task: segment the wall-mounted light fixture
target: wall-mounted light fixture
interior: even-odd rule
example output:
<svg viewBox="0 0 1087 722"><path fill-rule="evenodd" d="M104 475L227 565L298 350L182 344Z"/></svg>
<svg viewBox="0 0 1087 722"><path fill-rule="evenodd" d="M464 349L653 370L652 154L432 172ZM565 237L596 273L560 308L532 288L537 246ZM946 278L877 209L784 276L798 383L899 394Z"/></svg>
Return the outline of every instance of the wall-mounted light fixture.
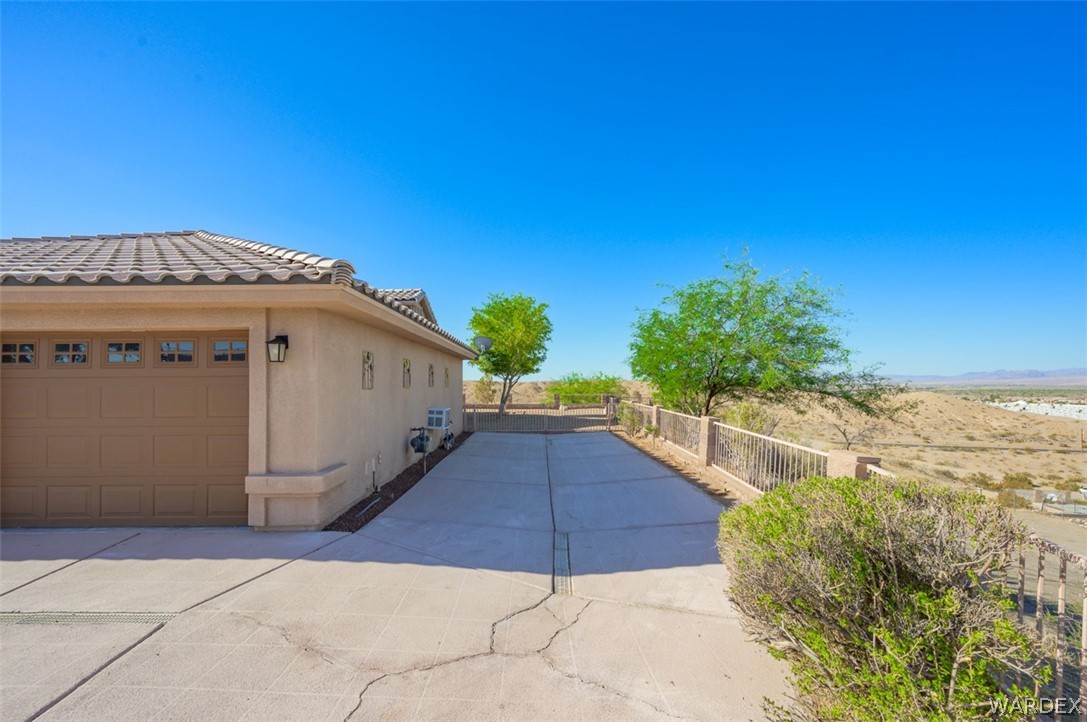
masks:
<svg viewBox="0 0 1087 722"><path fill-rule="evenodd" d="M266 342L269 362L276 363L285 361L287 350L289 346L287 335L278 335Z"/></svg>

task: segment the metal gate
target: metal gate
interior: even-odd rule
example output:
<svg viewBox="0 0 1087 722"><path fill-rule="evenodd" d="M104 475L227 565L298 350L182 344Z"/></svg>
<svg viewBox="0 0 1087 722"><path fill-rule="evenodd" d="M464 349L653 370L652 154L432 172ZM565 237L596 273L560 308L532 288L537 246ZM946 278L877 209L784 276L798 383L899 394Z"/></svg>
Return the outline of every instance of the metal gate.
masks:
<svg viewBox="0 0 1087 722"><path fill-rule="evenodd" d="M555 433L587 431L609 431L615 423L615 402L607 403L566 405L508 405L504 411L500 411L499 406L471 404L464 407L463 427L464 431L497 432Z"/></svg>

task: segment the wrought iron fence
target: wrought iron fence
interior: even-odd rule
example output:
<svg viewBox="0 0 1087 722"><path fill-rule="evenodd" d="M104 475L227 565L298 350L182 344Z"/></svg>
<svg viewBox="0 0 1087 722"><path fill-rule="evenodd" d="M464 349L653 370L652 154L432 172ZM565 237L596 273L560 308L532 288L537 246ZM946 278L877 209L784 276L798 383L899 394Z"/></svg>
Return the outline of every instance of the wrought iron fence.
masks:
<svg viewBox="0 0 1087 722"><path fill-rule="evenodd" d="M660 413L660 437L680 448L697 456L699 448L699 438L701 426L701 418L662 409Z"/></svg>
<svg viewBox="0 0 1087 722"><path fill-rule="evenodd" d="M1015 615L1021 629L1034 635L1041 642L1046 654L1045 665L1049 671L1048 680L1036 675L1030 680L1035 698L1050 700L1079 700L1077 720L1087 722L1087 628L1083 621L1087 616L1087 558L1032 533L1027 536L1023 547L1010 550L1010 564L1002 579L1015 603ZM867 471L883 477L896 478L895 474L870 464ZM1005 682L1024 685L1024 676L1019 674Z"/></svg>
<svg viewBox="0 0 1087 722"><path fill-rule="evenodd" d="M1033 632L1046 648L1051 678L1044 681L1038 677L1032 679L1035 697L1049 699L1081 699L1078 720L1087 720L1087 626L1083 623L1087 614L1087 558L1033 534L1027 537L1025 546L1013 551L1013 563L1007 571L1005 579L1016 606L1016 615L1021 627L1033 627ZM1020 674L1015 681L1022 686L1024 679Z"/></svg>
<svg viewBox="0 0 1087 722"><path fill-rule="evenodd" d="M762 493L768 491L783 483L790 483L814 476L825 476L827 472L827 453L724 424L714 423L715 442L711 459L713 466L744 482Z"/></svg>
<svg viewBox="0 0 1087 722"><path fill-rule="evenodd" d="M1022 675L1010 682L1033 684L1035 698L1054 700L1079 700L1077 720L1087 722L1087 604L1087 558L1031 533L1023 548L1010 550L1011 565L993 581L1007 585L1020 627L1042 640L1051 674L1024 680ZM712 427L710 457L712 465L760 492L769 491L779 485L827 474L828 453L802 446L714 421ZM660 437L687 452L699 456L701 418L660 409ZM623 400L618 416L619 421L633 433L654 422L654 406ZM896 474L870 463L867 470L878 478L895 479Z"/></svg>

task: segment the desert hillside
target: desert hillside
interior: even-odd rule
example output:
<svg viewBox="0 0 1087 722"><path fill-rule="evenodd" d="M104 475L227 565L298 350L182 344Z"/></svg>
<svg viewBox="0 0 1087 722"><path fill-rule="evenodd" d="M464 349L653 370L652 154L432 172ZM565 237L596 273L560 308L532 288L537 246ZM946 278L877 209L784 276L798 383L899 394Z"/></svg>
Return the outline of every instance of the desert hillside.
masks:
<svg viewBox="0 0 1087 722"><path fill-rule="evenodd" d="M1087 485L1087 453L1081 453L1081 435L1087 435L1087 422L1007 410L981 402L976 392L959 395L954 389L942 392L918 391L903 396L916 407L896 422L883 422L854 442L852 447L882 457L884 467L896 472L942 481L957 481L973 473L986 473L999 482L1005 473L1029 472L1038 486L1048 487L1080 478ZM769 413L779 421L772 435L819 449L844 448L846 439L834 425L841 426L851 437L864 430L865 422L855 417L843 421L819 407L800 415L786 408L770 408ZM548 397L548 382L523 382L514 388L514 403L539 403ZM650 392L643 382L624 382L631 396L649 399ZM474 382L464 382L466 400L473 401Z"/></svg>
<svg viewBox="0 0 1087 722"><path fill-rule="evenodd" d="M1081 453L1081 441L1087 430L1087 423L1072 419L1044 416L1008 410L944 393L922 391L904 395L917 406L896 422L881 422L853 446L880 456L889 470L954 481L974 472L989 474L999 481L1005 473L1027 472L1042 486L1077 479L1087 480L1087 454ZM838 426L851 436L865 429L866 422L858 418L840 419L820 408L801 414L776 408L773 412L780 421L774 435L819 448L843 448L845 439Z"/></svg>

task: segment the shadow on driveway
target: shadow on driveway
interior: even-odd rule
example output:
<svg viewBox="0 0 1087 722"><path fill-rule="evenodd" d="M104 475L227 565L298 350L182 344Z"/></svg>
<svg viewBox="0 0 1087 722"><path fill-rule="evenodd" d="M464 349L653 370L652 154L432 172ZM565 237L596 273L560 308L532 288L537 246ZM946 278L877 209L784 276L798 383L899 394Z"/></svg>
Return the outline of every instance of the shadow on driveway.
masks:
<svg viewBox="0 0 1087 722"><path fill-rule="evenodd" d="M649 457L608 433L533 435L477 433L392 506L356 534L332 532L254 532L244 529L7 530L0 534L0 715L5 719L144 719L152 708L160 719L313 719L462 717L476 719L602 718L635 719L758 717L763 694L785 703L785 671L763 649L747 641L725 595L727 580L714 548L721 505ZM149 613L158 613L167 621L147 622Z"/></svg>

